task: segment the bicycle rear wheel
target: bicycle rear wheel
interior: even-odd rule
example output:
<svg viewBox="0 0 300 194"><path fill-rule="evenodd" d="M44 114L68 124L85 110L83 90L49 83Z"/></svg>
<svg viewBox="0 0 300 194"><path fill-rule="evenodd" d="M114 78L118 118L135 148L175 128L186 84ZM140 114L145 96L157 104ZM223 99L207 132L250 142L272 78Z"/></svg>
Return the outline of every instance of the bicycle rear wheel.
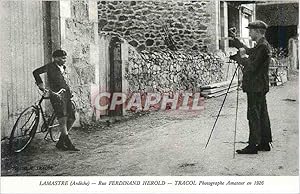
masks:
<svg viewBox="0 0 300 194"><path fill-rule="evenodd" d="M50 137L53 142L57 142L59 139L61 133L60 130L59 123L55 114L56 113L53 113L50 118L49 121L49 128L48 130L50 134ZM72 99L71 101L72 109L73 109L75 113L76 111L76 104Z"/></svg>
<svg viewBox="0 0 300 194"><path fill-rule="evenodd" d="M20 115L14 125L10 136L9 142L10 150L16 153L18 153L22 151L29 145L33 138L36 132L39 121L39 111L36 107L32 106L24 110Z"/></svg>
<svg viewBox="0 0 300 194"><path fill-rule="evenodd" d="M60 130L58 121L56 116L54 112L49 120L49 129L50 137L53 142L57 142L59 140L60 134Z"/></svg>

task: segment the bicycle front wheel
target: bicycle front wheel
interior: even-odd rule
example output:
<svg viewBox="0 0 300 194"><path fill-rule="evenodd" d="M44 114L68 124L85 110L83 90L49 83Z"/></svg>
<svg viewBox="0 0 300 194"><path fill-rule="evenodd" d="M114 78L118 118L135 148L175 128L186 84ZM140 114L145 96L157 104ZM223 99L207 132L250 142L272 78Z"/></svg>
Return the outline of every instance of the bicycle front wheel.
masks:
<svg viewBox="0 0 300 194"><path fill-rule="evenodd" d="M10 136L9 143L11 151L18 153L22 151L29 145L33 138L36 132L39 121L39 110L33 106L29 107L22 112L14 125Z"/></svg>

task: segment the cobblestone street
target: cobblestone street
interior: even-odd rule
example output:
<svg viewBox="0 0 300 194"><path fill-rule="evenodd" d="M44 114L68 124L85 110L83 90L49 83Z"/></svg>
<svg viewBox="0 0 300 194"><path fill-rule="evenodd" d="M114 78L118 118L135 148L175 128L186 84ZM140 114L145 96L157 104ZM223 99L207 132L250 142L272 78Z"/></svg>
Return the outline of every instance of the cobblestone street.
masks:
<svg viewBox="0 0 300 194"><path fill-rule="evenodd" d="M234 175L252 176L274 175L291 176L298 175L298 76L293 75L290 81L281 86L272 87L267 96L267 100L273 136L273 147L271 152L260 152L256 155L236 155L233 159L233 145L236 98L236 91L229 94L214 132L207 148L204 149L205 145L224 96L217 98L205 100L205 110L198 112L170 111L151 112L129 120L116 122L109 126L101 125L95 127L72 129L71 137L81 152L65 152L56 150L54 143L43 140L44 134L37 134L35 138L27 150L19 154L13 155L8 155L5 150L5 141L2 141L2 176L38 176L53 176L57 175L66 176L119 176L124 175L135 176L173 176L178 175L211 176ZM248 139L248 126L246 118L246 97L245 93L240 92L236 145L237 149L244 147Z"/></svg>

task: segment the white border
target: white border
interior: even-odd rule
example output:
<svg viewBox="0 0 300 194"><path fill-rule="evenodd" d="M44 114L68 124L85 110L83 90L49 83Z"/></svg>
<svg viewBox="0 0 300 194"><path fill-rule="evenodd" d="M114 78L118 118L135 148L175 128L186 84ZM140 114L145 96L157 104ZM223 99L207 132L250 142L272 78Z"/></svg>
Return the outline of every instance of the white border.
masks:
<svg viewBox="0 0 300 194"><path fill-rule="evenodd" d="M127 176L105 176L101 177L93 176L84 176L82 177L1 177L1 193L64 193L286 193L299 193L299 176L202 176L204 177L196 176ZM136 181L140 181L140 185L109 185L109 181ZM60 181L67 181L67 185L45 185L45 181L53 181L52 183L56 184ZM144 181L155 181L161 185L142 185ZM181 184L195 182L197 185L176 185L176 181L186 181ZM225 185L229 182L245 182L244 185ZM254 181L263 181L263 185L254 185ZM199 184L200 180L207 183L209 182L213 185L207 185ZM99 181L106 182L106 185L99 185ZM82 185L71 185L74 181ZM212 184L212 182L219 182L221 185ZM248 181L252 183L251 185L247 185ZM224 185L221 184L222 181Z"/></svg>

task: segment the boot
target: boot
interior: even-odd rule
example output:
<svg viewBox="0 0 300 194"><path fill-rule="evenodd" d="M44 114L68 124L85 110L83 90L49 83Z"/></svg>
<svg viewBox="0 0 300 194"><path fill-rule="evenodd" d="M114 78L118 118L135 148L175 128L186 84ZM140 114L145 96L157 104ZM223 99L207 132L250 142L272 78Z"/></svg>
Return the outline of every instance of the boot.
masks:
<svg viewBox="0 0 300 194"><path fill-rule="evenodd" d="M65 139L64 141L65 136L61 134L57 143L56 146L57 149L65 151L68 150L66 146L64 144Z"/></svg>
<svg viewBox="0 0 300 194"><path fill-rule="evenodd" d="M72 151L81 151L79 149L75 148L75 147L72 143L68 135L66 135L64 141L65 144L67 148L67 150Z"/></svg>
<svg viewBox="0 0 300 194"><path fill-rule="evenodd" d="M243 149L235 151L239 154L257 154L257 150L258 152L256 145L249 145Z"/></svg>
<svg viewBox="0 0 300 194"><path fill-rule="evenodd" d="M257 148L258 151L270 151L271 149L270 145L268 144L270 143L262 143L258 145Z"/></svg>

